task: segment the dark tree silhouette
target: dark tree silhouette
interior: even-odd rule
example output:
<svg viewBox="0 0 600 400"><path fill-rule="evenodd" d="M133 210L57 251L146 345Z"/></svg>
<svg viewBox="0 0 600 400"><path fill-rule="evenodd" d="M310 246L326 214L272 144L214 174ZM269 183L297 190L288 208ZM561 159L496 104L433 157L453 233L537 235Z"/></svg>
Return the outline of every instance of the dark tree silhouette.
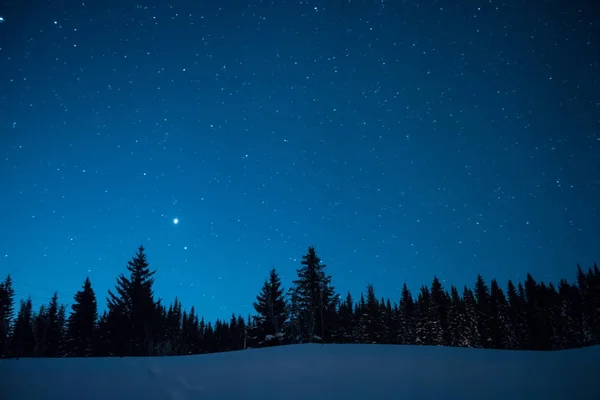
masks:
<svg viewBox="0 0 600 400"><path fill-rule="evenodd" d="M478 276L475 285L474 292L476 303L475 309L477 313L478 330L481 340L480 347L489 348L494 348L496 345L491 338L490 315L490 293L487 285L480 274Z"/></svg>
<svg viewBox="0 0 600 400"><path fill-rule="evenodd" d="M259 345L267 345L282 344L284 341L284 333L287 320L287 306L280 278L274 267L270 272L269 279L265 281L262 288L253 305L254 309L257 314L254 318L255 333L259 339Z"/></svg>
<svg viewBox="0 0 600 400"><path fill-rule="evenodd" d="M292 294L292 308L296 314L293 319L299 326L300 340L311 342L316 340L321 341L326 339L329 332L329 327L330 318L335 311L336 300L334 289L331 285L331 277L325 274L324 270L325 266L317 255L314 248L311 246L303 257L301 269L297 269L298 279L293 281Z"/></svg>
<svg viewBox="0 0 600 400"><path fill-rule="evenodd" d="M35 344L33 332L33 308L31 298L26 299L28 300L21 300L20 306L13 330L9 355L16 358L23 357L32 357Z"/></svg>
<svg viewBox="0 0 600 400"><path fill-rule="evenodd" d="M114 345L114 350L116 354L124 355L128 354L140 356L153 354L156 344L155 337L159 330L160 324L158 309L159 303L154 298L153 288L155 271L150 270L144 251L144 247L140 246L137 253L128 263L126 267L129 273L129 278L122 274L118 277L115 289L116 294L109 290L109 296L107 300L108 313L107 318L111 340Z"/></svg>
<svg viewBox="0 0 600 400"><path fill-rule="evenodd" d="M254 303L256 315L244 317L235 315L209 322L199 315L194 307L187 308L176 298L167 306L153 296L154 271L150 269L142 246L127 265L128 275L119 275L114 291L109 291L107 308L99 318L95 296L90 281L86 279L81 290L75 294L71 313L66 321L65 304L60 304L57 293L34 313L31 299L21 300L16 319L14 315L14 293L10 276L0 283L0 356L6 357L117 356L172 355L197 354L237 350L274 344L318 341L328 343L385 343L537 350L565 349L600 344L600 271L596 265L586 271L577 265L575 284L561 279L557 285L537 281L528 273L524 283L508 281L505 293L496 279L491 279L489 287L481 275L477 277L473 290L465 286L461 294L453 285L448 294L436 276L430 286L422 286L415 300L405 283L398 303L383 298L378 299L373 285L369 285L356 303L349 292L342 302L335 294L331 281L314 249L310 246L290 290L285 296L276 270L271 271Z"/></svg>
<svg viewBox="0 0 600 400"><path fill-rule="evenodd" d="M397 335L399 344L412 344L416 343L416 318L415 314L416 310L414 300L406 284L404 284L401 295L398 320L399 330Z"/></svg>
<svg viewBox="0 0 600 400"><path fill-rule="evenodd" d="M71 356L84 357L92 356L96 337L98 319L97 304L95 293L87 276L81 289L74 296L74 303L71 307L72 311L67 320L67 339L65 344L67 354Z"/></svg>
<svg viewBox="0 0 600 400"><path fill-rule="evenodd" d="M8 353L8 347L10 335L11 335L12 323L14 316L14 290L12 286L12 279L10 275L8 275L3 282L0 283L0 355L4 355Z"/></svg>

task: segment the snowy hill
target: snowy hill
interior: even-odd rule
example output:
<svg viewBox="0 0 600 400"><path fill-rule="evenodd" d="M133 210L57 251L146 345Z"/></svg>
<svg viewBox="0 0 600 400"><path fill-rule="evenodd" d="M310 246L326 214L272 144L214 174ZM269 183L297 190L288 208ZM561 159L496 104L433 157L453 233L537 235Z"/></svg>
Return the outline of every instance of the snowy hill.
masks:
<svg viewBox="0 0 600 400"><path fill-rule="evenodd" d="M187 399L312 399L361 399L503 399L597 399L596 386L600 364L600 345L590 348L553 352L501 351L456 348L376 345L327 345L310 344L195 356L142 358L40 359L0 360L0 397L4 400L29 399L75 400L158 399L180 400Z"/></svg>

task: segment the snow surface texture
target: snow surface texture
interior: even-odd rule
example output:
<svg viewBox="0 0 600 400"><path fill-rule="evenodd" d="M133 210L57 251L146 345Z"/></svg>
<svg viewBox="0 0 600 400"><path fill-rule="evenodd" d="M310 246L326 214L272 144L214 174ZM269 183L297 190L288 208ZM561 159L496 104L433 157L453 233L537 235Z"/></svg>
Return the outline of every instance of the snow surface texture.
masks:
<svg viewBox="0 0 600 400"><path fill-rule="evenodd" d="M461 399L599 399L594 391L600 368L600 347L551 352L507 351L418 346L366 345L329 345L308 344L195 356L138 358L79 358L0 360L0 398L4 400L43 400L166 399L170 400L205 399L303 399L361 399Z"/></svg>

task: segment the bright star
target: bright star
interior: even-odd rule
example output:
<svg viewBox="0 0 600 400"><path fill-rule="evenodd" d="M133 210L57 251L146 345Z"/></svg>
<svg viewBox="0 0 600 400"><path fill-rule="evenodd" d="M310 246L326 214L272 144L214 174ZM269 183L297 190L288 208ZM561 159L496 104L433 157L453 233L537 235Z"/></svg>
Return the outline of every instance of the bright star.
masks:
<svg viewBox="0 0 600 400"><path fill-rule="evenodd" d="M174 224L178 224L179 222L178 218L174 218L173 221Z"/></svg>

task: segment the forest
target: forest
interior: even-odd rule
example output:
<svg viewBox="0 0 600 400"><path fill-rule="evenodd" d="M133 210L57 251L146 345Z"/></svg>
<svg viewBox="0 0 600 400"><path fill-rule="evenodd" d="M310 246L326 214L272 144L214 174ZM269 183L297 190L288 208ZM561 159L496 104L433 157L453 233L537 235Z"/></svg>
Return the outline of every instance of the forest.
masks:
<svg viewBox="0 0 600 400"><path fill-rule="evenodd" d="M232 315L230 320L205 321L193 306L186 310L177 298L167 305L153 293L155 270L151 270L144 247L140 246L123 273L118 276L114 289L108 291L106 310L100 314L91 281L86 278L68 310L55 293L49 303L34 311L31 298L21 300L17 310L12 280L9 274L0 285L0 355L4 358L37 357L86 357L169 356L220 352L308 342L428 345L517 350L557 350L600 344L600 271L595 263L587 272L577 265L575 284L562 279L557 284L538 282L528 273L523 283L508 281L504 291L495 279L488 283L480 275L475 278L473 289L466 286L460 291L454 285L447 290L435 276L430 286L422 286L415 298L405 284L397 301L377 297L374 285L367 285L359 299L338 295L314 247L308 247L289 290L283 288L278 272L274 268L269 272L253 304L255 312L247 317Z"/></svg>

